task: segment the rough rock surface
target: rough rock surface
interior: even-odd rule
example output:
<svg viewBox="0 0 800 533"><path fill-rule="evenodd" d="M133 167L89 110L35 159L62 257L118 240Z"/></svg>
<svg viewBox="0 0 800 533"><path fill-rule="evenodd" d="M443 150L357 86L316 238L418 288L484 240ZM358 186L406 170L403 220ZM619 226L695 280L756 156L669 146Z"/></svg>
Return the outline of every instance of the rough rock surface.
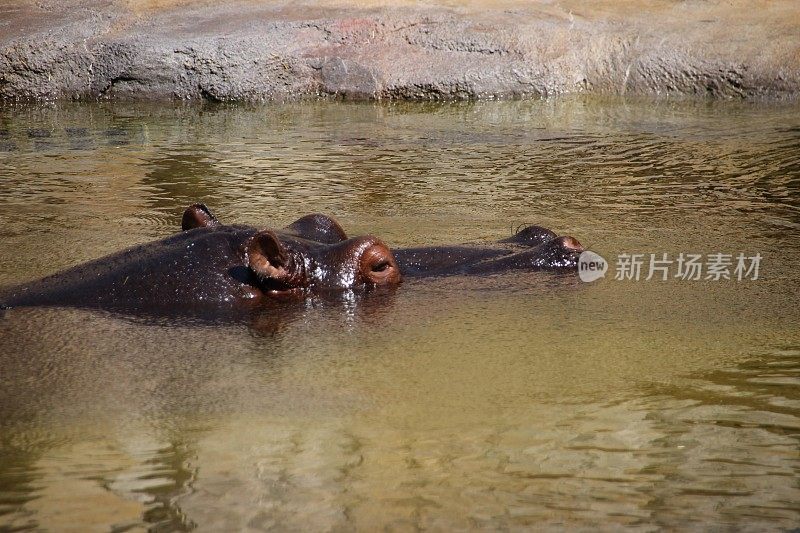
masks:
<svg viewBox="0 0 800 533"><path fill-rule="evenodd" d="M758 97L795 98L800 92L800 3L796 0L659 0L552 1L540 0L393 3L391 7L370 3L316 1L311 3L238 1L212 2L156 0L0 0L0 100L57 99L173 99L256 100L332 96L357 99L435 99L500 98L577 92L704 95L715 97Z"/></svg>

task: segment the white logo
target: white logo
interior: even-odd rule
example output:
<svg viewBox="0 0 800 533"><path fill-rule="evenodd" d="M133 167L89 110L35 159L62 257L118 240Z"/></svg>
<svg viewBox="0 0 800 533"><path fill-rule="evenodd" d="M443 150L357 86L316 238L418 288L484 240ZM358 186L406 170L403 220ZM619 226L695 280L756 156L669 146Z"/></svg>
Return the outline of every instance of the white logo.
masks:
<svg viewBox="0 0 800 533"><path fill-rule="evenodd" d="M608 269L608 263L603 257L596 253L588 250L580 254L578 262L578 273L581 280L585 282L592 282L605 276L605 274Z"/></svg>

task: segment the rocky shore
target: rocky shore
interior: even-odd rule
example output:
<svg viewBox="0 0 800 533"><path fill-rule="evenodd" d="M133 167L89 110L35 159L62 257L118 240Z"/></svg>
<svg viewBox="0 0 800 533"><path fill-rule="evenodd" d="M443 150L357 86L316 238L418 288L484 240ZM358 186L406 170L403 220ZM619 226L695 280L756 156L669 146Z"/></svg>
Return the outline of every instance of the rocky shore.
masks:
<svg viewBox="0 0 800 533"><path fill-rule="evenodd" d="M424 100L542 96L567 93L689 95L728 98L764 98L795 99L800 92L800 5L797 0L667 1L492 1L392 3L391 7L369 2L182 2L151 0L0 0L0 101L76 99L195 99L253 101L326 97Z"/></svg>

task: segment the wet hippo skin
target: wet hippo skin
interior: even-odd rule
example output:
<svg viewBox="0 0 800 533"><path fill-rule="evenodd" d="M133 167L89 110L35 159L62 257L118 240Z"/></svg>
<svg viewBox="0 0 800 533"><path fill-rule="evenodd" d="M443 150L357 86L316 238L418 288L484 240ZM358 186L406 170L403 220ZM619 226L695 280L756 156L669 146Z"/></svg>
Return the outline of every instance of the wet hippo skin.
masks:
<svg viewBox="0 0 800 533"><path fill-rule="evenodd" d="M327 291L357 290L396 285L401 281L401 275L391 252L379 239L369 236L348 238L335 220L323 215L308 215L279 230L220 224L205 206L197 204L187 209L183 216L181 233L104 257L10 289L0 300L5 307L36 306L70 306L141 310L172 308L178 311L194 308L253 308L266 299L283 298Z"/></svg>
<svg viewBox="0 0 800 533"><path fill-rule="evenodd" d="M394 250L394 254L401 271L406 277L419 277L492 274L513 270L536 270L565 271L574 270L583 247L573 236L559 236L547 228L533 225L516 232L513 236L493 243L485 244L427 247L419 247Z"/></svg>
<svg viewBox="0 0 800 533"><path fill-rule="evenodd" d="M572 237L560 237L546 228L529 226L507 239L489 244L404 248L392 251L375 236L348 238L341 226L331 217L317 214L308 215L281 229L259 229L251 226L222 224L204 204L194 204L183 213L181 233L119 252L7 290L0 298L3 307L48 306L70 306L148 312L158 314L205 309L256 309L265 302L352 290L361 291L398 285L404 276L420 278L459 275L483 275L515 270L574 270L583 247Z"/></svg>

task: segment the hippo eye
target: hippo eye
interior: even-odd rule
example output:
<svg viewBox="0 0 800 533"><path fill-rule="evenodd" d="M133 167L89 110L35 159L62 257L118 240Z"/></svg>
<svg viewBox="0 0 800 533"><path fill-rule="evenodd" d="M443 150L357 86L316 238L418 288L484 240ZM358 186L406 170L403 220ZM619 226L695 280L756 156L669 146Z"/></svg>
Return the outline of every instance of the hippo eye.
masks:
<svg viewBox="0 0 800 533"><path fill-rule="evenodd" d="M371 270L374 272L382 272L391 267L391 263L388 261L382 261L372 266Z"/></svg>
<svg viewBox="0 0 800 533"><path fill-rule="evenodd" d="M377 242L368 247L362 254L360 261L360 271L364 282L377 285L386 285L399 283L401 279L401 275L392 255L389 249L381 243Z"/></svg>

